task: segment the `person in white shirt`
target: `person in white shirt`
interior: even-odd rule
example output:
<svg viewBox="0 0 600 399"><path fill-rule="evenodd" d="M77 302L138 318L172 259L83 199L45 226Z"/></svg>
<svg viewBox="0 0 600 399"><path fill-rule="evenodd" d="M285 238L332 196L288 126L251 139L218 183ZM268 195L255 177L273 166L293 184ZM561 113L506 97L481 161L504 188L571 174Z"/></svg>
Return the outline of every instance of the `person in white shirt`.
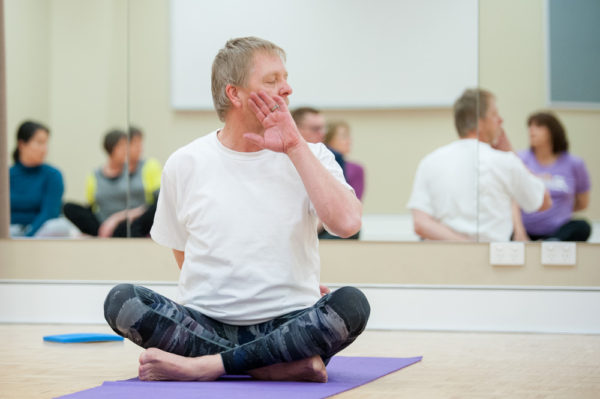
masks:
<svg viewBox="0 0 600 399"><path fill-rule="evenodd" d="M432 152L421 161L416 172L413 188L407 207L411 209L415 233L424 239L468 241L509 241L513 232L513 201L528 212L545 210L551 206L551 199L542 181L530 173L512 149L503 129L495 98L489 91L478 89L467 89L454 103L454 117L459 139Z"/></svg>
<svg viewBox="0 0 600 399"><path fill-rule="evenodd" d="M224 374L249 374L258 379L327 381L325 365L333 355L351 343L364 330L370 311L366 297L355 287L343 287L333 292L319 284L320 270L316 224L321 220L329 231L345 238L360 230L362 208L351 187L345 183L341 169L324 145L307 143L300 134L287 108L288 96L293 92L287 81L283 50L272 43L255 37L231 39L214 59L212 74L212 90L215 107L224 127L194 141L176 151L166 162L151 236L158 243L172 249L180 271L178 304L144 287L124 283L113 288L105 300L105 318L113 330L147 349L140 357L139 377L144 380L213 380Z"/></svg>

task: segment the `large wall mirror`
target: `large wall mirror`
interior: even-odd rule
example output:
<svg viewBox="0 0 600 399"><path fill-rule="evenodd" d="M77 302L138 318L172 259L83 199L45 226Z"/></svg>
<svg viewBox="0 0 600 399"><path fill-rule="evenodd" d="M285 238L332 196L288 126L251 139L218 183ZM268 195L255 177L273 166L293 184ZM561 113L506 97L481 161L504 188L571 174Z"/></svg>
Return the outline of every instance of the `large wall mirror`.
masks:
<svg viewBox="0 0 600 399"><path fill-rule="evenodd" d="M182 0L5 0L8 116L8 148L13 151L17 126L26 119L38 120L51 128L48 162L61 169L65 183L64 202L85 203L89 184L86 176L107 162L107 155L102 147L104 135L115 128L127 132L134 126L144 134L141 159L162 164L175 149L222 126L207 100L185 97L198 84L209 84L208 68L217 49L212 39L220 43L233 36L253 34L272 40L287 49L290 81L295 92L290 98L292 107L308 105L320 108L328 121L344 121L349 125L352 143L347 159L362 164L366 170L362 240L418 241L407 205L419 161L432 151L457 139L451 105L465 87L479 85L494 93L506 133L516 151L530 146L526 121L530 113L548 108L547 57L547 0L530 1L465 0L450 2L440 0L369 3L347 1L290 3L288 13L275 18L264 10L281 9L281 3L246 10L245 2L224 1L218 5ZM600 118L598 108L554 108L567 130L572 153L584 159L594 188L600 184L600 159L594 155ZM580 215L592 221L600 221L600 197L591 194L589 206ZM328 81L342 83L332 91L340 96L324 100L315 92ZM221 23L227 14L239 14L260 28ZM207 51L186 62L186 49L206 43ZM196 62L202 67L190 70L199 82L174 79L190 71L181 68ZM269 33L284 29L275 23L286 17L293 21L287 35ZM332 37L339 45L320 50L320 42L326 43ZM432 25L425 28L415 21L426 21ZM592 241L600 241L596 233L592 232ZM431 82L419 83L424 76ZM455 86L442 84L464 82Z"/></svg>
<svg viewBox="0 0 600 399"><path fill-rule="evenodd" d="M593 228L588 242L600 243L600 198L596 189L600 183L600 159L596 154L600 121L600 82L595 71L600 67L600 35L594 18L600 17L600 3L582 0L567 3L553 0L518 1L480 0L479 5L479 71L480 85L495 93L500 114L504 120L503 126L516 152L527 150L534 143L527 125L528 119L533 113L550 110L563 125L569 142L569 154L580 158L585 163L591 185L589 192L589 202L585 210L575 212L572 218L587 219ZM537 170L538 177L542 177L556 204L562 202L568 185L554 173L541 173ZM577 89L575 94L561 95L561 88L581 88L582 84L586 89ZM558 160L552 166L557 168L562 161ZM595 92L595 97L586 94L591 91Z"/></svg>
<svg viewBox="0 0 600 399"><path fill-rule="evenodd" d="M301 7L293 2L284 7L275 2L264 1L264 6L248 5L244 2L226 1L219 5L190 1L154 1L130 0L130 119L146 132L145 153L163 161L178 147L221 126L213 110L210 95L210 66L217 51L228 38L253 34L274 41L286 50L289 80L294 90L289 107L311 106L320 109L328 122L345 121L350 128L351 149L346 159L362 164L366 173L364 196L364 227L360 237L365 240L416 241L407 204L415 171L419 160L434 149L455 139L451 107L454 100L466 86L477 86L477 1L468 0L449 3L434 0L426 2L382 2L374 7L363 2L304 2ZM473 193L473 208L477 193Z"/></svg>
<svg viewBox="0 0 600 399"><path fill-rule="evenodd" d="M21 169L15 175L19 177L10 183L18 185L18 199L13 201L13 216L27 221L33 218L32 227L36 224L35 214L46 212L52 214L56 209L55 198L61 190L48 188L49 184L36 184L39 173L35 171L42 161L61 171L64 190L62 201L85 205L87 194L99 188L101 183L91 181L94 171L107 165L107 155L104 149L104 136L111 130L128 131L128 110L127 81L128 69L127 2L96 0L82 2L75 0L6 0L4 4L6 48L7 111L8 147L11 152L22 142L26 147L19 154ZM52 226L41 235L45 237L80 237L75 227L59 223ZM24 121L38 123L50 130L45 142L36 142L40 125L24 125ZM37 225L32 233L41 233L46 226ZM26 230L12 233L18 236L31 234ZM23 135L17 141L17 132L21 126ZM126 151L119 150L125 163ZM53 187L61 182L52 177ZM127 145L126 138L119 146Z"/></svg>

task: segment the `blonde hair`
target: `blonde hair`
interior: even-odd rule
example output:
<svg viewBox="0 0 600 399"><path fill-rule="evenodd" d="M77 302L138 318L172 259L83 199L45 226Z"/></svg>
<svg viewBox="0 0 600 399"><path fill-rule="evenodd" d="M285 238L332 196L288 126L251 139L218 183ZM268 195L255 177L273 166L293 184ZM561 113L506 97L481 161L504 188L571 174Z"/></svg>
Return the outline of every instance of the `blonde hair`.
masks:
<svg viewBox="0 0 600 399"><path fill-rule="evenodd" d="M225 116L231 104L226 92L227 85L243 86L247 83L247 79L250 71L253 58L256 52L261 51L277 55L285 62L285 54L284 50L269 41L255 37L244 37L229 40L221 50L217 54L213 62L211 80L211 87L214 106L221 121L225 121Z"/></svg>
<svg viewBox="0 0 600 399"><path fill-rule="evenodd" d="M483 119L488 111L490 100L494 98L492 93L483 89L466 89L463 93L456 101L454 104L454 116L455 126L460 137L464 137L470 132L477 129L478 121L479 119Z"/></svg>
<svg viewBox="0 0 600 399"><path fill-rule="evenodd" d="M324 138L324 144L329 145L334 138L338 131L339 127L344 127L348 130L349 130L349 126L346 122L342 121L335 121L337 122L333 122L328 125L327 132Z"/></svg>

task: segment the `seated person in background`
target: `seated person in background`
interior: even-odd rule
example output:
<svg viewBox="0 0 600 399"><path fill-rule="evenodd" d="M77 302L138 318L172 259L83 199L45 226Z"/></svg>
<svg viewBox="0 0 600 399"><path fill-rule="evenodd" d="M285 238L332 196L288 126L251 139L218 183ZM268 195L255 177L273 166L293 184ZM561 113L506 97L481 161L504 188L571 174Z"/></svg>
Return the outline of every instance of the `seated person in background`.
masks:
<svg viewBox="0 0 600 399"><path fill-rule="evenodd" d="M354 189L358 199L361 200L364 192L364 170L361 165L347 160L346 155L351 151L351 143L350 130L348 124L344 122L336 122L329 125L323 143L334 153L336 160L344 170L345 179ZM319 233L319 239L336 239L340 238L330 234L322 229ZM348 238L350 239L360 239L360 231L358 233Z"/></svg>
<svg viewBox="0 0 600 399"><path fill-rule="evenodd" d="M19 126L17 133L17 146L13 153L14 164L10 169L9 175L10 183L10 233L12 237L69 237L72 226L64 219L59 218L61 210L64 187L62 175L59 170L45 163L45 159L48 151L49 129L41 124L27 120Z"/></svg>
<svg viewBox="0 0 600 399"><path fill-rule="evenodd" d="M146 197L146 203L149 204L147 210L139 216L131 226L131 233L133 237L143 237L148 235L152 226L156 207L157 198L160 186L160 182L162 169L160 163L154 158L142 159L143 149L143 133L141 129L134 126L130 126L129 133L129 161L130 180L140 183L137 177L141 176L141 180L143 185L148 188L143 190Z"/></svg>
<svg viewBox="0 0 600 399"><path fill-rule="evenodd" d="M157 190L160 186L160 167L155 161L149 162L139 160L139 155L134 154L134 162L129 169L127 163L128 146L126 133L120 130L112 130L104 136L103 146L108 155L107 163L88 176L86 183L86 196L88 203L86 207L72 203L67 203L64 207L65 216L70 220L85 234L102 237L127 237L127 222L131 222L131 237L144 237L148 235L150 226L146 226L146 221L153 218L146 213L153 213Z"/></svg>
<svg viewBox="0 0 600 399"><path fill-rule="evenodd" d="M214 380L223 374L250 374L257 379L327 381L325 365L332 356L353 342L365 327L370 309L364 294L354 287L344 287L332 292L319 284L320 266L316 227L319 216L331 230L341 236L353 235L361 226L361 206L330 152L321 144L307 143L299 133L286 105L292 90L287 81L283 49L257 37L231 39L218 53L212 66L212 90L214 103L223 127L184 146L170 156L164 168L162 186L151 236L157 243L171 248L181 273L179 283L179 304L142 286L123 284L113 287L104 304L105 318L114 331L146 349L140 357L139 377L143 380Z"/></svg>
<svg viewBox="0 0 600 399"><path fill-rule="evenodd" d="M354 189L358 199L362 200L365 184L364 169L362 165L354 162L348 161L347 156L351 150L352 142L349 125L344 122L335 122L330 124L329 125L324 140L324 144L331 150L339 153L344 161L345 169L345 177L347 181Z"/></svg>
<svg viewBox="0 0 600 399"><path fill-rule="evenodd" d="M310 143L323 143L326 132L326 125L324 116L317 109L309 107L300 107L291 112L292 117L300 133L305 140ZM319 222L317 227L319 239L339 239L339 237L330 233L324 228L323 224ZM328 149L333 153L335 160L341 168L345 179L346 178L345 161L342 154L331 148ZM359 233L347 238L354 239L358 239Z"/></svg>
<svg viewBox="0 0 600 399"><path fill-rule="evenodd" d="M502 121L497 108L495 98L490 92L479 89L467 89L454 104L454 117L459 139L434 151L423 159L418 166L408 207L412 212L415 233L425 239L449 240L509 241L513 232L512 205L513 199L521 208L531 211L550 209L551 199L542 181L530 173L518 157L509 150L508 140L501 127Z"/></svg>
<svg viewBox="0 0 600 399"><path fill-rule="evenodd" d="M326 132L326 125L324 116L317 109L309 107L302 107L294 110L291 114L297 126L300 133L307 142L312 143L322 143L324 140ZM344 176L346 175L345 166L343 155L334 149L329 148L334 155L336 161L342 169Z"/></svg>
<svg viewBox="0 0 600 399"><path fill-rule="evenodd" d="M589 238L591 231L591 225L586 220L572 220L573 212L583 210L588 206L590 191L590 179L583 160L570 154L568 150L569 145L565 129L555 115L545 112L539 112L531 115L528 119L527 123L529 130L530 148L519 152L520 157L531 172L543 180L552 197L552 207L546 211L530 213L522 211L522 222L529 238L535 240L585 241Z"/></svg>

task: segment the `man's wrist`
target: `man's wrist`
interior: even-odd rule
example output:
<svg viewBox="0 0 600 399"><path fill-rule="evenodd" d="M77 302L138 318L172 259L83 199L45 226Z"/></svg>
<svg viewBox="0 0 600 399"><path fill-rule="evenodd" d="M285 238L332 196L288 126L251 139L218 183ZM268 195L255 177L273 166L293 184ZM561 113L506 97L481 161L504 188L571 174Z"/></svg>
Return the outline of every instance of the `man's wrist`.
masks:
<svg viewBox="0 0 600 399"><path fill-rule="evenodd" d="M308 150L308 146L306 141L301 137L300 136L296 144L287 147L285 151L285 153L289 156L287 157L293 158L297 156L307 150Z"/></svg>

